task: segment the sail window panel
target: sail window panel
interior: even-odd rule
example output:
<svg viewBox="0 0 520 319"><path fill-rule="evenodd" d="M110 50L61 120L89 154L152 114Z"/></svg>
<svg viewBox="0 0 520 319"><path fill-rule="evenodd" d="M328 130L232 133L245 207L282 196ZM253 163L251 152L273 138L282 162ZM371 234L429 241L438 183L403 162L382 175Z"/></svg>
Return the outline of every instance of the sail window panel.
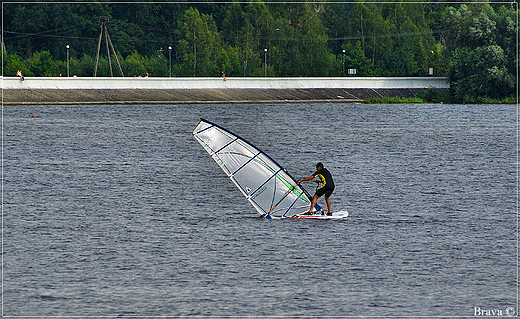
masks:
<svg viewBox="0 0 520 319"><path fill-rule="evenodd" d="M240 185L245 194L250 195L262 186L268 180L279 170L279 167L275 165L271 160L267 161L265 155L261 154L248 163L233 175L233 179Z"/></svg>
<svg viewBox="0 0 520 319"><path fill-rule="evenodd" d="M307 211L310 207L310 202L305 202L307 201L302 200L302 196L299 196L300 192L295 191L288 196L277 206L280 210L275 213L275 216L281 214L285 214L292 215L301 213Z"/></svg>
<svg viewBox="0 0 520 319"><path fill-rule="evenodd" d="M263 208L266 212L271 210L276 204L284 195L288 191L288 187L282 187L276 177L271 179L259 189L251 196L250 200L254 202L259 206ZM281 203L270 213L274 216L276 216L280 209L283 209L283 204Z"/></svg>
<svg viewBox="0 0 520 319"><path fill-rule="evenodd" d="M198 138L202 141L202 144L210 154L215 152L219 150L234 140L236 137L227 132L221 130L217 128L213 127L205 130L197 134Z"/></svg>
<svg viewBox="0 0 520 319"><path fill-rule="evenodd" d="M274 216L280 216L287 212L288 209L294 210L298 213L302 212L304 209L308 209L309 203L301 188L298 186L293 189L293 183L296 183L287 174L282 171L264 185L256 192L252 195L250 200L254 202L259 206L263 207L267 211L271 210L276 205L274 209L270 214Z"/></svg>
<svg viewBox="0 0 520 319"><path fill-rule="evenodd" d="M222 168L228 175L232 174L243 166L251 160L256 154L251 149L238 140L218 151L217 155L221 158L222 162Z"/></svg>
<svg viewBox="0 0 520 319"><path fill-rule="evenodd" d="M281 216L289 210L289 213L293 212L294 214L303 212L307 209L308 210L310 204L300 199L298 188L295 190L291 190L289 194L279 203L277 202L287 193L288 189L284 189L277 187L275 191L273 184L275 180L269 182L269 185L266 185L265 190L263 186L257 193L252 196L250 200L262 208L267 212L273 209L270 214L273 216ZM278 197L278 201L274 199Z"/></svg>
<svg viewBox="0 0 520 319"><path fill-rule="evenodd" d="M284 189L282 196L278 191L276 195L275 203L281 200L288 190L290 193L278 204L277 209L279 208L282 213L284 213L289 209L297 211L294 213L299 213L304 210L309 208L310 202L308 198L301 187L285 172L281 171L277 176L276 180L277 184L277 189Z"/></svg>
<svg viewBox="0 0 520 319"><path fill-rule="evenodd" d="M285 196L290 189L290 192L284 201L290 200L292 203L300 195L303 193L300 187L296 185L296 183L288 174L281 170L276 177L276 189L282 191L280 196L280 192L277 193L275 199L275 203L281 200L283 196ZM290 199L294 197L294 199Z"/></svg>

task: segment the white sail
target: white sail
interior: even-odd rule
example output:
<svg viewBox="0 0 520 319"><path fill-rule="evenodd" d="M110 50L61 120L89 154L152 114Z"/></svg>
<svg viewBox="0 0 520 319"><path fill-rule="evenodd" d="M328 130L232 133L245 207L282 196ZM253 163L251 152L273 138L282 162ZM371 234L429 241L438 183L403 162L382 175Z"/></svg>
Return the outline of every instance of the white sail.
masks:
<svg viewBox="0 0 520 319"><path fill-rule="evenodd" d="M295 179L282 167L266 154L245 140L225 129L211 122L202 119L193 132L194 137L212 157L248 200L261 215L280 216L291 216L308 210L310 205L310 196L300 185L296 185ZM316 204L316 210L321 208Z"/></svg>

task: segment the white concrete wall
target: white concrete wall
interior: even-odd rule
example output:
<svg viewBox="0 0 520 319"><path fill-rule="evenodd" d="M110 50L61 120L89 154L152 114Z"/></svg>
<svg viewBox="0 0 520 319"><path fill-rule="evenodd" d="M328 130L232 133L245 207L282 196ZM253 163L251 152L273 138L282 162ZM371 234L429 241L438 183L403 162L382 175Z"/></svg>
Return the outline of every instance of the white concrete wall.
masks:
<svg viewBox="0 0 520 319"><path fill-rule="evenodd" d="M434 87L440 89L449 88L448 78L438 77L362 77L308 78L252 78L230 77L225 81L221 78L168 78L94 77L26 77L23 82L17 77L3 77L1 80L3 89L272 89L304 89L321 88L366 89L401 89L405 88L416 89Z"/></svg>

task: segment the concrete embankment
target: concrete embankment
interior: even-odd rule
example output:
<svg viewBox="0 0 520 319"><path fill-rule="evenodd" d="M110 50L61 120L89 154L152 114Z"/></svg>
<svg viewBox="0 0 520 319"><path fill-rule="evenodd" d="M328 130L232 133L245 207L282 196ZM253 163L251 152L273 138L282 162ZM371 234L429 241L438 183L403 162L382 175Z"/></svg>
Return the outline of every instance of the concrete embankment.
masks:
<svg viewBox="0 0 520 319"><path fill-rule="evenodd" d="M417 78L359 78L355 77L339 78L227 78L224 82L223 78L88 78L71 77L27 78L22 82L18 77L3 77L2 82L2 102L9 105L28 104L127 103L251 103L274 102L360 102L366 98L398 97L406 98L416 96L419 92L432 88L445 91L449 89L449 84L446 78L433 77Z"/></svg>

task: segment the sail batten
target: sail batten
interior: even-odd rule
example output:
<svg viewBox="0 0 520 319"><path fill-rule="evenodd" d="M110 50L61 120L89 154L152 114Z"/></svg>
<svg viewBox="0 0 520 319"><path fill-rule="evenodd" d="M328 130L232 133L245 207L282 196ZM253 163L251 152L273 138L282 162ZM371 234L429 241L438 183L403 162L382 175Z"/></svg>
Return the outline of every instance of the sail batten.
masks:
<svg viewBox="0 0 520 319"><path fill-rule="evenodd" d="M254 196L256 192L257 192L267 183L273 178L276 177L276 173L277 174L281 171L281 167L280 170L274 174L261 185L255 190L251 193L251 196Z"/></svg>
<svg viewBox="0 0 520 319"><path fill-rule="evenodd" d="M238 138L237 138L233 140L226 145L225 145L220 149L214 152L215 154L218 153L229 145L235 142Z"/></svg>
<svg viewBox="0 0 520 319"><path fill-rule="evenodd" d="M202 119L193 132L194 137L232 181L251 204L262 215L268 212L274 216L284 216L291 213L298 214L308 209L310 202L310 196L301 185L297 185L295 179L280 165L265 153L241 137L218 125Z"/></svg>
<svg viewBox="0 0 520 319"><path fill-rule="evenodd" d="M260 153L261 155L261 152L258 152L255 156L250 159L240 167L234 172L233 173L232 175L235 175L236 171L237 172L250 162L256 158Z"/></svg>

